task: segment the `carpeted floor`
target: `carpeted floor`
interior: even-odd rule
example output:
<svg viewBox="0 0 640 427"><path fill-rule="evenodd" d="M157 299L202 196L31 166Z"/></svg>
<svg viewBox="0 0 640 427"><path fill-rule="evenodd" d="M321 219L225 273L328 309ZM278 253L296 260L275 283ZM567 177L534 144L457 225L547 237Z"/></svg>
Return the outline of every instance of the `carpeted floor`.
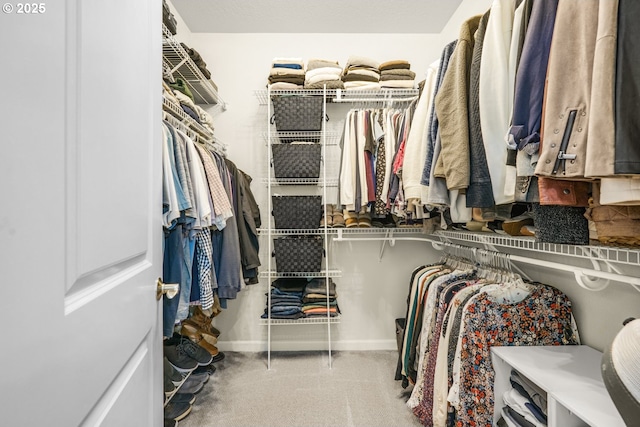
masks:
<svg viewBox="0 0 640 427"><path fill-rule="evenodd" d="M217 370L199 394L190 415L179 423L179 427L313 427L317 426L346 427L359 426L366 427L421 426L405 403L409 395L394 378L397 358L397 351L365 351L359 352L333 352L333 369L328 369L328 356L326 352L292 352L272 353L271 370L267 370L266 354L227 352L224 360L216 364Z"/></svg>

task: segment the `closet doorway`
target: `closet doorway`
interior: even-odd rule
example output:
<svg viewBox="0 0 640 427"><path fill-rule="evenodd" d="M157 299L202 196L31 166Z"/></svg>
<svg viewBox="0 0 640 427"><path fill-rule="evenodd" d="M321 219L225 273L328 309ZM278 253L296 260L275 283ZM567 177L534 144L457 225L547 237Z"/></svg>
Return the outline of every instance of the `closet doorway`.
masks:
<svg viewBox="0 0 640 427"><path fill-rule="evenodd" d="M5 335L1 353L3 426L129 426L154 427L162 424L162 350L158 323L162 318L161 304L156 299L156 279L162 276L161 187L161 147L160 84L161 54L160 1L151 0L80 1L70 0L31 4L5 3L0 18L3 94L0 98L0 113L3 132L0 160L0 179L3 184L0 218L0 270L3 276L0 318Z"/></svg>

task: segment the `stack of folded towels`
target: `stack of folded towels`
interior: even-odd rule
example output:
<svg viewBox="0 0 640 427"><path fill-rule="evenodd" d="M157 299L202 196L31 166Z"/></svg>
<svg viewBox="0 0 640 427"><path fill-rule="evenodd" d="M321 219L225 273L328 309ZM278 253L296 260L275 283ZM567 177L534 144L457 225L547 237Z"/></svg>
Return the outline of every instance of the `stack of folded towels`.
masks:
<svg viewBox="0 0 640 427"><path fill-rule="evenodd" d="M323 89L326 84L327 89L343 89L344 85L341 79L342 69L337 61L324 60L320 59L310 59L307 64L304 86L305 89Z"/></svg>
<svg viewBox="0 0 640 427"><path fill-rule="evenodd" d="M329 308L327 312L327 286L324 278L316 278L310 280L307 284L304 291L302 300L303 302L302 311L307 318L316 317L326 317L328 312L330 317L336 317L339 313L339 309L337 303L336 284L329 278Z"/></svg>
<svg viewBox="0 0 640 427"><path fill-rule="evenodd" d="M305 316L302 311L303 304L302 302L303 294L306 284L306 279L277 279L272 283L271 296L271 318L276 319L297 319ZM268 306L261 318L268 318Z"/></svg>
<svg viewBox="0 0 640 427"><path fill-rule="evenodd" d="M299 58L274 58L268 81L273 90L287 90L300 89L304 87L305 77L304 62Z"/></svg>
<svg viewBox="0 0 640 427"><path fill-rule="evenodd" d="M350 56L342 74L342 79L345 89L374 90L380 89L380 78L379 63L376 61L369 58L358 56Z"/></svg>
<svg viewBox="0 0 640 427"><path fill-rule="evenodd" d="M410 70L410 63L404 60L394 60L380 64L379 68L381 73L380 76L380 84L382 88L401 88L412 89L415 85L415 73Z"/></svg>

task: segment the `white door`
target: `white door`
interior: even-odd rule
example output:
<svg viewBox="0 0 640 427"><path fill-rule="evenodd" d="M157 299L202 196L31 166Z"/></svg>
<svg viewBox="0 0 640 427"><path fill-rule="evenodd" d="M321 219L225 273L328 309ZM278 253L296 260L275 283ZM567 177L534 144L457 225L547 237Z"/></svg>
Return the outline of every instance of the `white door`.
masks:
<svg viewBox="0 0 640 427"><path fill-rule="evenodd" d="M155 298L156 279L161 275L161 154L160 147L161 9L160 0L57 0L41 3L19 3L4 0L0 17L0 324L0 425L18 427L118 426L155 427L162 425L161 330L157 327L162 308Z"/></svg>

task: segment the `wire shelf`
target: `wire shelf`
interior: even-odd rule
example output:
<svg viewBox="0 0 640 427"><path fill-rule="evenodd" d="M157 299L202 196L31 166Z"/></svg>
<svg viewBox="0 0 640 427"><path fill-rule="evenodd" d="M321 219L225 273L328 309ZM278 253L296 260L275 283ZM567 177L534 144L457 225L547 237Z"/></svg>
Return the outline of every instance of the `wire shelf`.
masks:
<svg viewBox="0 0 640 427"><path fill-rule="evenodd" d="M298 132L290 131L280 131L282 132L274 131L270 132L264 131L263 136L265 142L268 142L270 136L272 144L281 143L284 139L284 143L290 143L299 139L302 143L311 139L317 139L321 144L323 135L326 135L327 146L333 146L338 145L341 133L333 131L312 131L306 132L296 131Z"/></svg>
<svg viewBox="0 0 640 427"><path fill-rule="evenodd" d="M216 142L216 140L211 132L184 112L180 106L167 98L163 97L163 110L181 122L186 126L195 132L206 141Z"/></svg>
<svg viewBox="0 0 640 427"><path fill-rule="evenodd" d="M172 74L176 77L182 78L189 86L194 97L195 104L217 104L226 110L226 104L219 95L212 82L204 77L203 73L199 69L179 42L173 36L163 23L163 43L162 47L163 55L163 62L166 68L170 69Z"/></svg>
<svg viewBox="0 0 640 427"><path fill-rule="evenodd" d="M627 265L640 266L640 249L636 249L616 247L612 247L601 245L575 245L542 243L538 242L532 237L518 237L474 232L454 231L437 231L434 235L445 239L454 240L499 246L509 248L568 256L589 259L598 258L610 262Z"/></svg>
<svg viewBox="0 0 640 427"><path fill-rule="evenodd" d="M322 186L326 184L327 187L338 187L338 178L324 180L321 178L271 178L271 186L296 185L313 185ZM269 178L262 178L262 183L268 186L269 182Z"/></svg>
<svg viewBox="0 0 640 427"><path fill-rule="evenodd" d="M424 234L421 228L395 228L391 227L381 228L376 227L366 228L327 228L327 235L384 235L388 234L392 235L403 234ZM320 235L324 234L324 228L319 228L317 229L272 229L270 233L274 236L293 235ZM268 235L268 229L264 228L260 228L257 230L259 235Z"/></svg>
<svg viewBox="0 0 640 427"><path fill-rule="evenodd" d="M323 270L319 272L289 272L287 273L272 271L271 272L263 271L259 273L260 278L299 278L304 277L308 278L313 277L327 277L334 278L341 277L342 273L340 270Z"/></svg>
<svg viewBox="0 0 640 427"><path fill-rule="evenodd" d="M337 89L326 90L328 101L339 103L340 102L408 102L416 99L419 93L419 89L388 89L375 90ZM272 90L270 95L291 96L323 96L324 91L316 89L298 89L296 90ZM261 90L255 90L254 93L258 100L260 105L266 105L268 101L268 90L265 89Z"/></svg>
<svg viewBox="0 0 640 427"><path fill-rule="evenodd" d="M282 325L308 325L312 324L317 325L326 325L328 319L330 324L336 324L340 323L341 319L340 315L332 317L314 317L310 318L290 319L271 319L271 326ZM269 319L260 319L260 325L268 325Z"/></svg>

